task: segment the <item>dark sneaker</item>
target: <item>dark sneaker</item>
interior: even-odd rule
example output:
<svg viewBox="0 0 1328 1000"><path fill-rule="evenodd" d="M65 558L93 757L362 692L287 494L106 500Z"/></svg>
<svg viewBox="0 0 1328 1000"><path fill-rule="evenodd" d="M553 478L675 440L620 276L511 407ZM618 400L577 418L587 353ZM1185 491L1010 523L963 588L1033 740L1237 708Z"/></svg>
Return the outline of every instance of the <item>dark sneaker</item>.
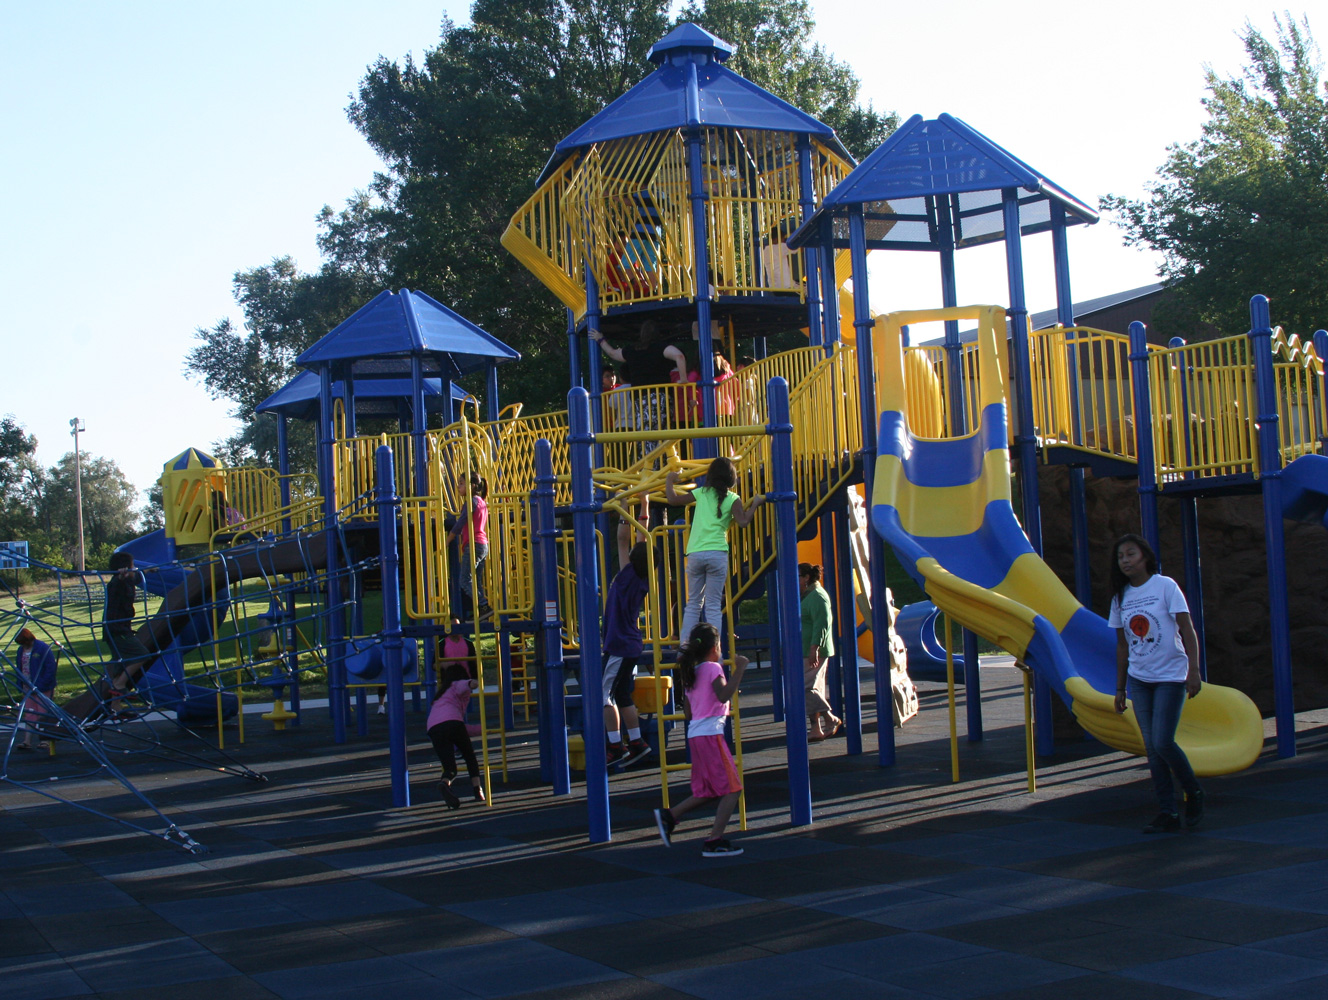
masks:
<svg viewBox="0 0 1328 1000"><path fill-rule="evenodd" d="M472 796L475 801L482 804L486 802L484 790L482 785L474 785L472 788Z"/></svg>
<svg viewBox="0 0 1328 1000"><path fill-rule="evenodd" d="M728 840L722 839L706 841L701 852L703 858L717 858L732 857L744 854L743 847L734 847Z"/></svg>
<svg viewBox="0 0 1328 1000"><path fill-rule="evenodd" d="M627 748L623 743L618 744L608 743L606 746L606 766L611 767L626 761L629 755Z"/></svg>
<svg viewBox="0 0 1328 1000"><path fill-rule="evenodd" d="M660 836L666 847L672 847L671 836L676 826L676 821L668 809L654 809L654 815Z"/></svg>
<svg viewBox="0 0 1328 1000"><path fill-rule="evenodd" d="M445 803L450 810L454 810L459 809L461 803L458 797L452 790L448 782L442 781L440 784L440 793Z"/></svg>
<svg viewBox="0 0 1328 1000"><path fill-rule="evenodd" d="M1184 822L1186 827L1194 827L1200 823L1204 814L1204 792L1200 789L1187 795L1185 805L1185 811Z"/></svg>
<svg viewBox="0 0 1328 1000"><path fill-rule="evenodd" d="M625 751L626 755L623 761L623 766L633 764L652 753L654 749L643 739L640 738L629 741L625 746Z"/></svg>
<svg viewBox="0 0 1328 1000"><path fill-rule="evenodd" d="M1162 812L1148 825L1141 831L1146 834L1153 834L1177 832L1182 828L1179 816L1175 813Z"/></svg>

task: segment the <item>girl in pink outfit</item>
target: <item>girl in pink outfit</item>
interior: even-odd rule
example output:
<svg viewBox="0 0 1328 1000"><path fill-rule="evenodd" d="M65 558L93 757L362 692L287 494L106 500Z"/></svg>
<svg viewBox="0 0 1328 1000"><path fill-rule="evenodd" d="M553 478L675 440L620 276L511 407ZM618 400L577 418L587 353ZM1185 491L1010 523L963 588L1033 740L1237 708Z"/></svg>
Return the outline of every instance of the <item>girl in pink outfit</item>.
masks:
<svg viewBox="0 0 1328 1000"><path fill-rule="evenodd" d="M488 511L487 502L487 482L477 473L471 472L467 481L467 500L450 533L451 538L460 538L460 588L464 596L464 613L472 608L472 578L478 589L480 617L487 614L490 609L482 584L482 567L490 550L487 532ZM473 579L471 574L466 556L467 548L473 544L475 564Z"/></svg>
<svg viewBox="0 0 1328 1000"><path fill-rule="evenodd" d="M462 636L453 633L444 639L443 656L438 665L438 693L427 717L427 732L444 771L439 792L450 810L460 808L460 800L450 786L456 775L455 753L459 751L465 761L475 801L485 802L481 776L473 745L464 721L472 692L479 686L473 675L474 646Z"/></svg>
<svg viewBox="0 0 1328 1000"><path fill-rule="evenodd" d="M702 856L707 858L730 857L743 854L742 847L733 847L722 834L743 790L735 764L724 737L725 722L729 714L729 702L737 691L748 661L736 654L732 679L726 678L720 662L719 633L713 625L703 621L693 628L674 669L674 674L685 693L684 714L688 721L687 739L691 760L691 796L673 809L655 809L657 827L666 846L671 846L671 834L681 817L705 802L717 801L715 818L710 835L703 844Z"/></svg>

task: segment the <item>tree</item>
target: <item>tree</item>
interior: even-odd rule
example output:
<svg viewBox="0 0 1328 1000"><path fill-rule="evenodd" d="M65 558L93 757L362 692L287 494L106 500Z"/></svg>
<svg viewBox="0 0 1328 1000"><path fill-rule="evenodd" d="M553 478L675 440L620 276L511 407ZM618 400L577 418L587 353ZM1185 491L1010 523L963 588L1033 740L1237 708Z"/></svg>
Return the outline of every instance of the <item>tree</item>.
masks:
<svg viewBox="0 0 1328 1000"><path fill-rule="evenodd" d="M9 414L0 419L0 540L23 540L28 538L37 527L34 485L39 487L42 470L35 460L37 439Z"/></svg>
<svg viewBox="0 0 1328 1000"><path fill-rule="evenodd" d="M1186 333L1179 320L1209 322L1228 334L1248 329L1248 296L1262 292L1272 300L1274 322L1303 337L1328 323L1328 93L1307 18L1298 22L1276 17L1276 45L1247 22L1242 37L1249 62L1239 78L1221 79L1210 69L1206 73L1208 118L1197 141L1172 147L1145 199L1103 198L1102 208L1115 213L1130 245L1147 245L1164 255L1160 275L1177 292L1176 308L1160 322L1164 334Z"/></svg>
<svg viewBox="0 0 1328 1000"><path fill-rule="evenodd" d="M386 166L365 190L355 192L340 211L324 208L318 220L323 265L316 274L299 274L287 258L236 276L236 293L246 311L244 332L224 321L204 331L186 363L216 397L231 398L246 429L218 450L270 460L272 431L252 421L252 407L293 374L292 358L383 286L424 290L522 352L524 362L499 368L502 396L525 401L527 412L562 407L566 386L566 313L553 296L500 245L501 234L560 140L653 70L645 54L672 26L669 0L475 0L467 27L444 20L439 44L417 61L380 59L368 69L347 114ZM880 142L898 121L857 105L858 81L849 69L809 41L815 26L806 0L708 0L683 11L739 47L735 69L839 129L848 147L860 156Z"/></svg>
<svg viewBox="0 0 1328 1000"><path fill-rule="evenodd" d="M113 549L134 537L136 530L138 492L113 460L83 453L81 469L81 486L86 560L89 567L103 565ZM67 565L72 565L77 551L77 507L75 493L75 456L71 451L47 471L48 485L41 499L39 514L53 547L59 548Z"/></svg>

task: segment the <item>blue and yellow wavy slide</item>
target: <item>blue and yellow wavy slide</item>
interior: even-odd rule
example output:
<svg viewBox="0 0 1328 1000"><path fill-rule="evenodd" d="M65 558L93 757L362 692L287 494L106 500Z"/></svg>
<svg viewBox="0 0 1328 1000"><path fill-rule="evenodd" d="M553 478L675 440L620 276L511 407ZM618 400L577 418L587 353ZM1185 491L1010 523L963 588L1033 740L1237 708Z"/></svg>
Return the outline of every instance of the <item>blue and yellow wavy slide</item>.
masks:
<svg viewBox="0 0 1328 1000"><path fill-rule="evenodd" d="M1005 395L1001 365L1005 318L1000 306L893 313L877 320L875 334L877 381L881 408L878 453L871 506L872 523L934 602L953 619L1010 652L1046 679L1069 705L1084 728L1106 744L1128 753L1143 754L1142 742L1132 709L1119 716L1113 706L1116 677L1116 637L1104 619L1082 607L1031 547L1012 510ZM964 437L937 440L917 438L910 429L901 330L904 325L944 319L978 320L981 421L977 431ZM1184 709L1177 737L1198 774L1211 775L1240 771L1254 762L1263 746L1263 721L1251 699L1235 689L1207 684ZM915 405L936 412L937 400L923 401L914 379ZM925 415L919 412L914 426L925 426Z"/></svg>

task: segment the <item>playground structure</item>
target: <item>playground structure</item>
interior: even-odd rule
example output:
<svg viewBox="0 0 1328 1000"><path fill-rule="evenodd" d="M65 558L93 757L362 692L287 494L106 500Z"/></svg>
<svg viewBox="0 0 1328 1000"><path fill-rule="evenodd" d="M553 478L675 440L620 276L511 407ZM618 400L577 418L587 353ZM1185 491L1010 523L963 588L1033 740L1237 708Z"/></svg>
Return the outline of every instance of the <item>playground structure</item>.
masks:
<svg viewBox="0 0 1328 1000"><path fill-rule="evenodd" d="M668 470L696 474L722 447L736 459L740 493L773 500L732 536L725 649L737 646L733 608L765 592L770 615L775 712L786 723L791 821L812 821L795 564L799 546L818 545L838 625L831 702L845 717L847 754L863 752L856 598L886 593L886 545L951 620L963 626L969 740L983 734L976 635L1001 645L1034 669L1038 749L1051 753L1050 697L1061 695L1090 733L1128 753L1142 750L1133 716L1113 713L1114 638L1089 610L1085 476L1138 476L1143 532L1157 547L1157 499L1175 498L1185 518L1185 588L1202 638L1196 498L1261 490L1267 518L1279 754L1295 753L1281 538L1283 516L1322 521L1328 501L1323 333L1310 345L1271 329L1266 303L1256 297L1250 334L1199 344L1150 345L1141 326L1128 337L1074 325L1066 228L1097 221L1092 210L959 119L913 117L857 168L830 130L723 67L731 47L686 24L651 49L656 72L562 141L502 241L568 308L570 388L567 411L537 415L499 406L496 367L517 353L420 291L382 292L299 357L306 371L259 408L279 420L279 469L221 469L199 452L186 452L164 473L167 525L160 537L129 544L164 603L143 627L157 655L134 690L142 708L190 713L242 716L239 688L261 682L275 691L274 724L299 724L302 678L326 681L334 741L344 742L351 714L367 734L366 687L386 685L393 802L410 804L404 690L432 695L434 646L456 614L477 637L476 671L486 696L477 698L486 784L492 740L505 763L505 737L534 691L542 777L558 795L571 791L569 718L580 712L590 840L611 838L603 726L598 707L602 597L611 571L611 515L650 538L652 587L644 614L648 672L637 684L653 713L662 793L686 765L668 733L680 718L669 677L683 602L685 524L638 520L638 498L659 496ZM585 337L627 335L646 316L697 333L697 383L600 390L600 353ZM1201 774L1248 767L1263 746L1259 713L1240 692L1208 684L1183 717L1181 738ZM869 250L937 252L944 309L873 316L865 266ZM1066 465L1071 482L1077 602L1041 560L1038 464ZM955 251L1005 241L1010 307L958 307ZM1030 332L1023 290L1021 239L1046 231L1052 235L1060 325ZM82 723L107 706L100 661L87 660L88 695L61 710L56 728L118 773L104 743L141 721ZM472 471L489 481L489 558L479 565L445 543ZM289 474L287 420L318 422L317 480ZM866 578L854 585L849 491L864 484L872 506ZM718 384L711 358L716 327L729 357L750 337L757 361ZM883 766L895 759L889 698L878 695L877 756ZM809 346L765 356L767 333L805 327ZM909 325L944 323L943 347L912 346ZM456 379L486 373L486 412L456 387ZM873 598L865 624L874 636L889 635L887 601ZM14 631L46 613L34 607L0 623L5 653ZM12 712L38 696L4 671ZM379 628L363 620L367 589L383 592ZM60 589L82 586L92 607L98 582L60 573ZM735 698L732 736L741 769L742 704ZM888 657L876 656L876 692L890 690ZM392 433L359 433L365 419L396 420ZM457 600L461 573L478 582L468 608ZM44 623L52 634L70 626L61 603ZM959 323L976 320L979 339L963 344ZM1021 504L1012 506L1011 455Z"/></svg>

